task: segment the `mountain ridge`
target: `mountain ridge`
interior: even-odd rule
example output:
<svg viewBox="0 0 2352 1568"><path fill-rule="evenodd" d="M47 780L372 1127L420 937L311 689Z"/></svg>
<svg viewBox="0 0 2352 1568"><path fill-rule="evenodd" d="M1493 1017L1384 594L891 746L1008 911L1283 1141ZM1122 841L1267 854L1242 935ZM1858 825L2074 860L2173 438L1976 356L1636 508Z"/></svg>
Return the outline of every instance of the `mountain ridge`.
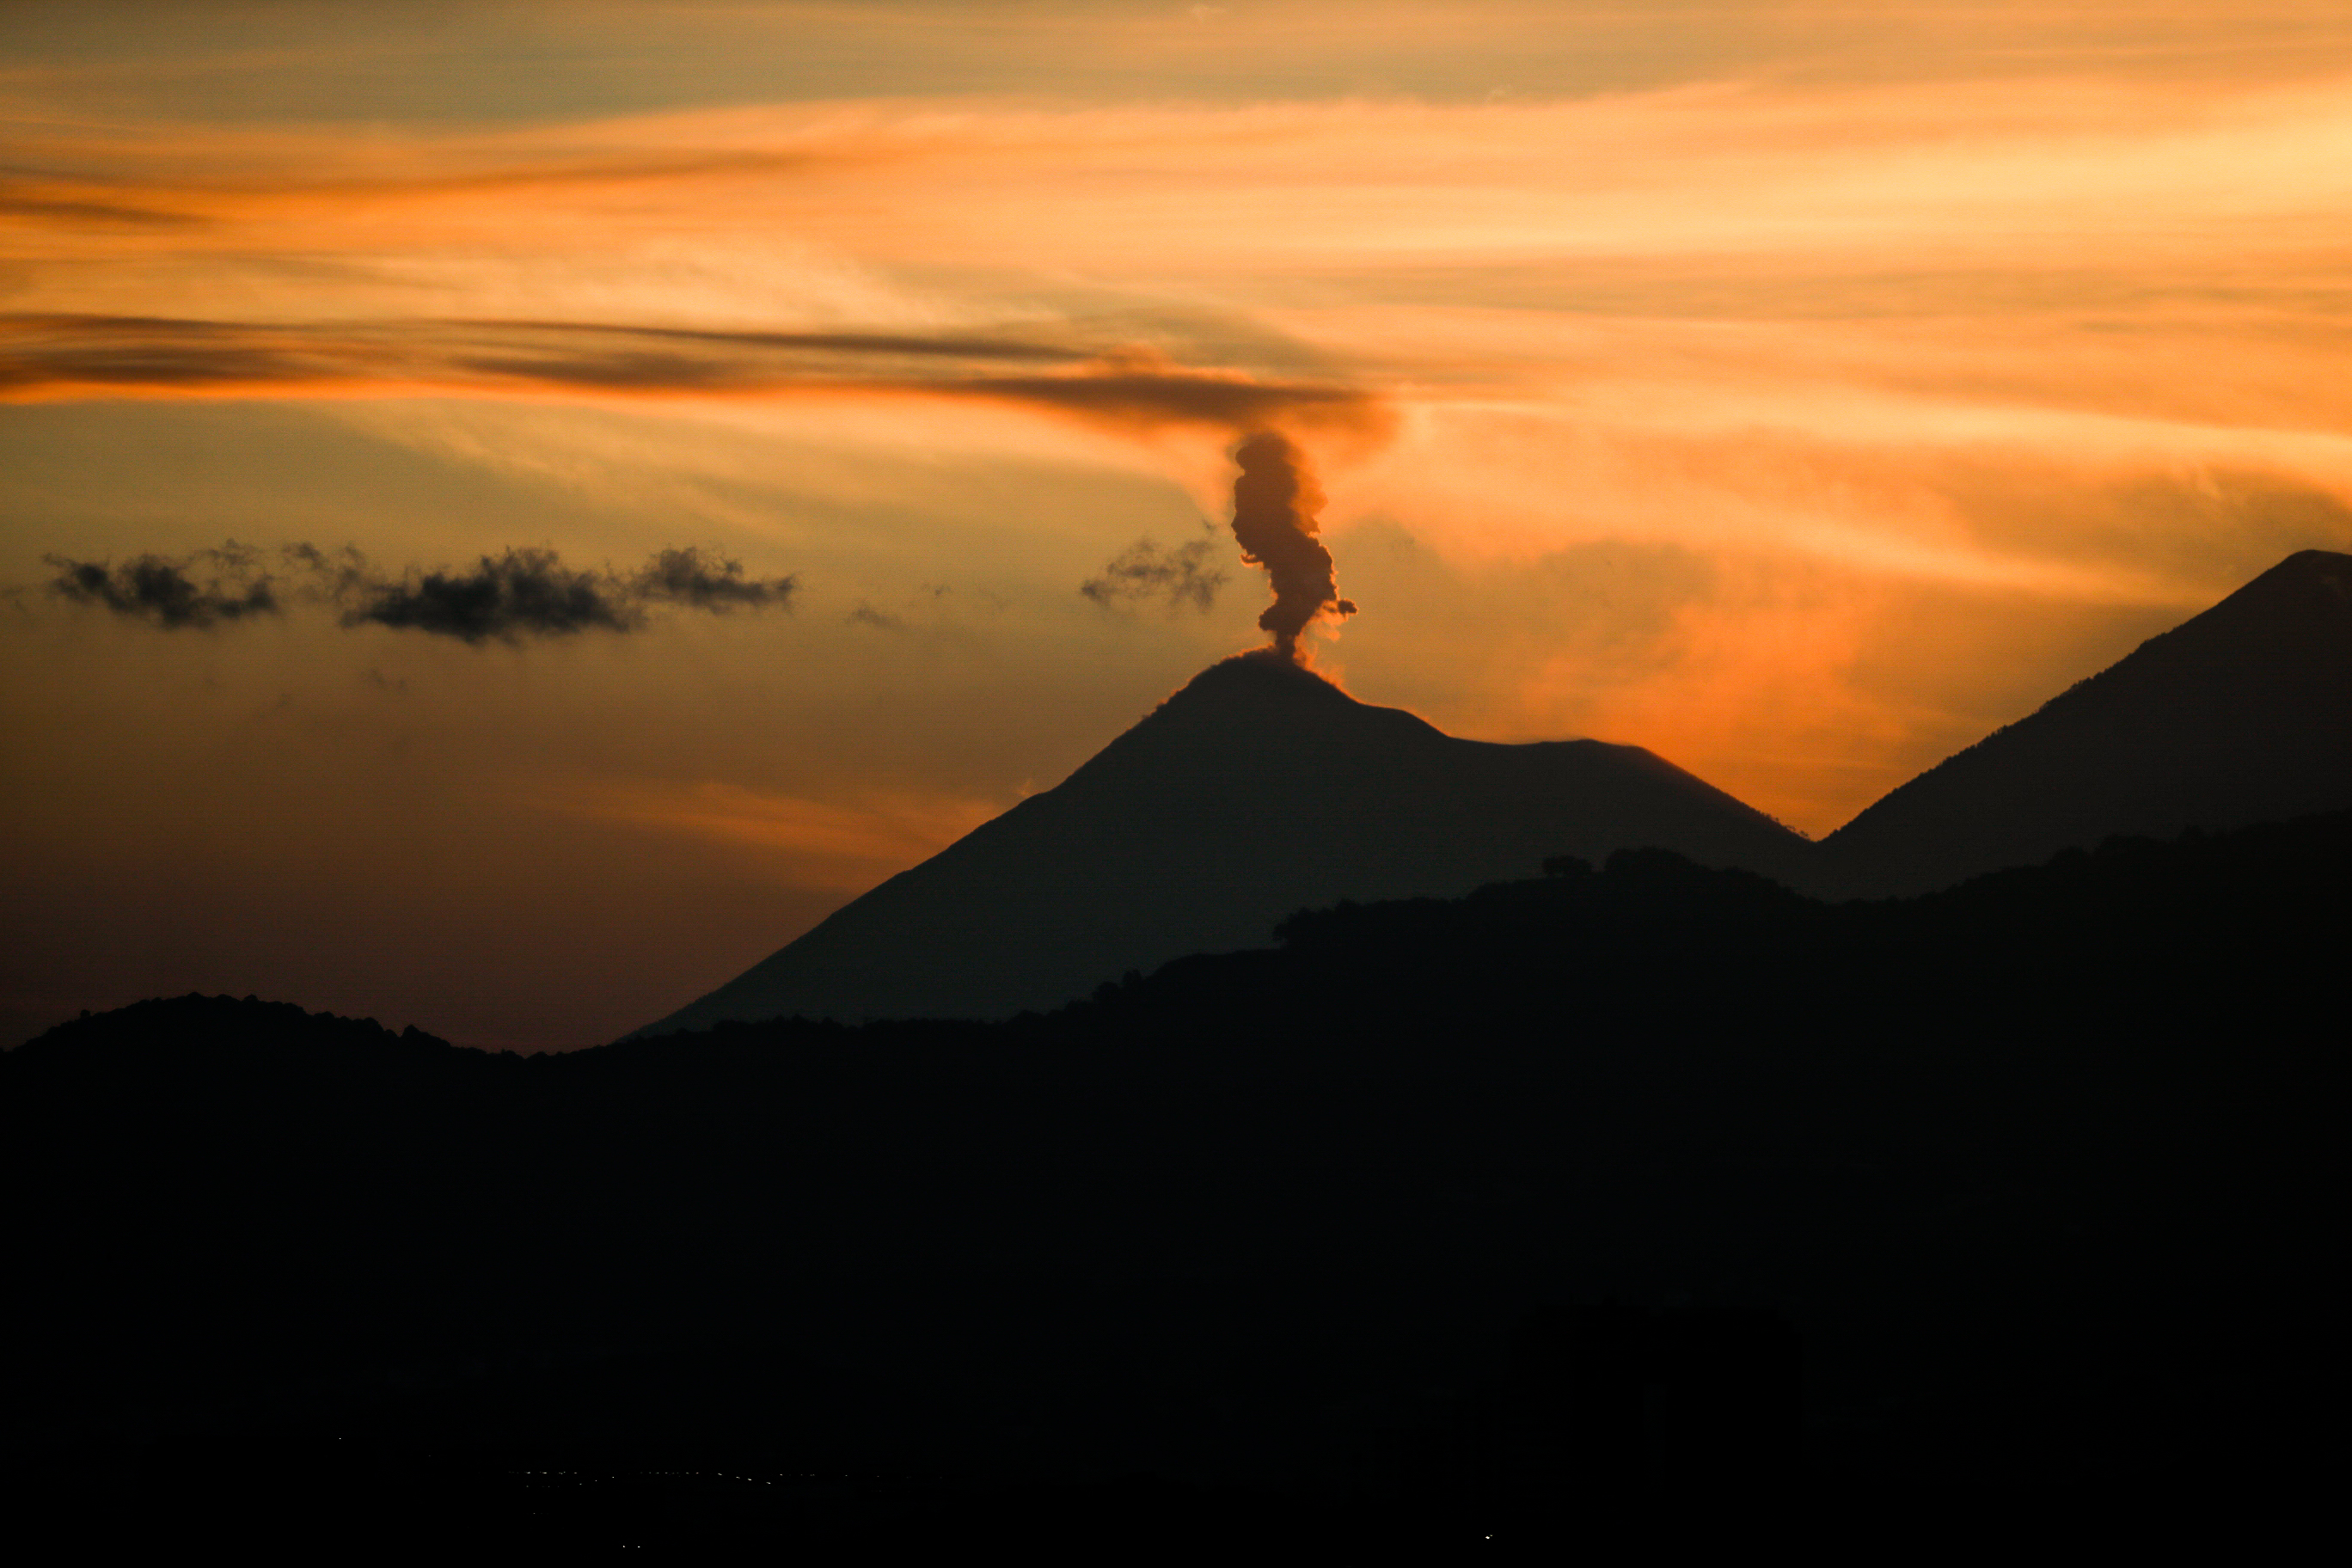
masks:
<svg viewBox="0 0 2352 1568"><path fill-rule="evenodd" d="M1340 901L1446 895L1524 876L1557 855L1599 860L1619 848L1667 847L1707 866L1746 868L1816 897L1877 898L1918 893L2122 835L2169 837L2190 826L2219 830L2352 806L2352 556L2313 549L2290 555L2220 602L1893 791L1818 845L1643 748L1588 740L1505 744L1453 738L1410 712L1366 704L1269 649L1235 656L1206 668L1063 780L861 897L727 984L628 1037L795 1014L854 1023L888 1016L992 1018L1056 1006L1118 976L1190 954L1265 944L1284 915Z"/></svg>
<svg viewBox="0 0 2352 1568"><path fill-rule="evenodd" d="M1190 953L1263 944L1280 918L1310 904L1418 895L1455 896L1485 882L1530 875L1552 854L1601 858L1613 849L1657 844L1711 865L1734 865L1793 880L1811 846L1771 818L1640 748L1587 740L1511 744L1458 740L1405 711L1363 704L1314 673L1261 651L1213 664L1066 778L856 900L734 981L635 1034L640 1037L750 1016L1003 1016L1065 1003L1106 980Z"/></svg>
<svg viewBox="0 0 2352 1568"><path fill-rule="evenodd" d="M2310 549L2288 556L2202 613L2147 640L2123 658L1897 787L1822 841L1822 890L1855 897L1916 893L2002 866L2031 864L2069 847L2089 847L2114 834L2169 837L2192 826L2219 831L2352 805L2352 555Z"/></svg>

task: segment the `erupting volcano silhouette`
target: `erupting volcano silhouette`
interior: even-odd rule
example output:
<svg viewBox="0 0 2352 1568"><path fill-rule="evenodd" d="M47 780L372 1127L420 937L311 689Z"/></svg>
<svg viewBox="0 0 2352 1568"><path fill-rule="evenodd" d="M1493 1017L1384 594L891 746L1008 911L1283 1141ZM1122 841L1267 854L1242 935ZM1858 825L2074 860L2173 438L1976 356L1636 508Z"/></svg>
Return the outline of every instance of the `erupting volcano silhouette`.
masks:
<svg viewBox="0 0 2352 1568"><path fill-rule="evenodd" d="M1104 981L1188 954L1263 944L1285 914L1339 900L1460 895L1487 881L1536 876L1545 858L1566 853L1598 860L1622 847L1664 846L1704 862L1795 879L1811 847L1778 823L1643 749L1587 740L1507 745L1451 738L1412 714L1361 703L1293 661L1280 644L1212 666L1055 788L1033 796L922 864L883 883L740 977L639 1034L797 1015L852 1021L887 1017L1001 1017L1069 1002Z"/></svg>

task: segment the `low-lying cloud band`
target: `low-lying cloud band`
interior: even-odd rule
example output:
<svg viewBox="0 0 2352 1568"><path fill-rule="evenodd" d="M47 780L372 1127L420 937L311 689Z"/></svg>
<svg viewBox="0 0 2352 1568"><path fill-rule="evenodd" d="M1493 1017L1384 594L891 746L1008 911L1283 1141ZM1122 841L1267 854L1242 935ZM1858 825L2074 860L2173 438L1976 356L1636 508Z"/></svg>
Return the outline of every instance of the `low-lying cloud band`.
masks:
<svg viewBox="0 0 2352 1568"><path fill-rule="evenodd" d="M257 552L232 543L176 560L147 552L121 564L83 562L56 555L43 557L58 573L47 584L53 593L74 602L99 605L126 617L146 620L164 628L202 627L279 611L281 606L271 578L260 571Z"/></svg>
<svg viewBox="0 0 2352 1568"><path fill-rule="evenodd" d="M284 610L289 584L299 599L334 605L345 627L374 625L446 637L472 644L569 635L590 630L629 632L645 626L651 605L673 605L710 613L790 606L795 577L751 578L741 562L694 546L661 549L635 572L567 566L552 549L515 549L481 556L471 567L407 571L395 577L381 573L355 548L329 552L304 542L281 548L274 574L259 550L233 543L176 558L147 552L120 564L45 556L56 573L47 585L58 596L168 629L204 627Z"/></svg>

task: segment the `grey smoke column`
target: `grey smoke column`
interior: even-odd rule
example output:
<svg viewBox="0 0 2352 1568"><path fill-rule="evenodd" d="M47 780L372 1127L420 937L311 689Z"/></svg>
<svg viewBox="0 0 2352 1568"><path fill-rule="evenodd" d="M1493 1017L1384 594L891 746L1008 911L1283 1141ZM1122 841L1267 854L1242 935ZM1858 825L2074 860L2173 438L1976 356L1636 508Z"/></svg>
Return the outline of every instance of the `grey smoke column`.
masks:
<svg viewBox="0 0 2352 1568"><path fill-rule="evenodd" d="M1333 558L1317 538L1317 513L1323 502L1299 449L1285 437L1268 430L1245 437L1234 454L1240 469L1234 484L1234 531L1247 563L1266 567L1276 598L1259 618L1259 626L1272 636L1275 647L1286 658L1297 659L1297 640L1305 627L1319 617L1339 618L1356 613L1357 605L1338 595Z"/></svg>

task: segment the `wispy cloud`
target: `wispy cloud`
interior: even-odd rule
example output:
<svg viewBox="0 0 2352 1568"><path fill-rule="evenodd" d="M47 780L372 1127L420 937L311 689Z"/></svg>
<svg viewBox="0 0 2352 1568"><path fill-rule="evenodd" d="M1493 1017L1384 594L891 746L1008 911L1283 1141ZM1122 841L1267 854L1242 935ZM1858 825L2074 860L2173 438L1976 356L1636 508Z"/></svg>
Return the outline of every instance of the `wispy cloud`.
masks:
<svg viewBox="0 0 2352 1568"><path fill-rule="evenodd" d="M1128 348L1106 353L970 336L702 331L591 323L436 321L311 326L145 317L22 314L0 318L0 396L28 400L112 395L273 396L303 392L576 394L650 396L915 396L1006 404L1129 429L1187 424L1235 432L1284 422L1373 431L1384 422L1378 400L1360 389L1336 384L1257 379L1243 372L1171 364L1150 351ZM1009 374L993 367L1005 362L1051 363L1051 372Z"/></svg>
<svg viewBox="0 0 2352 1568"><path fill-rule="evenodd" d="M635 595L650 601L665 601L719 613L734 608L787 605L798 584L793 576L755 580L746 576L742 563L695 547L660 549L629 583Z"/></svg>
<svg viewBox="0 0 2352 1568"><path fill-rule="evenodd" d="M1139 541L1106 563L1098 574L1084 582L1078 590L1085 597L1106 606L1162 602L1173 608L1188 605L1204 613L1213 606L1217 591L1229 580L1227 572L1214 564L1219 548L1209 540L1196 540L1164 550L1148 537Z"/></svg>
<svg viewBox="0 0 2352 1568"><path fill-rule="evenodd" d="M175 559L147 553L121 563L79 561L53 554L43 558L57 572L47 586L58 596L167 628L204 627L280 611L281 605L270 576L261 569L259 552L233 543Z"/></svg>
<svg viewBox="0 0 2352 1568"><path fill-rule="evenodd" d="M0 224L10 221L72 228L128 226L133 228L176 227L203 221L186 213L106 199L103 192L70 184L0 178Z"/></svg>

